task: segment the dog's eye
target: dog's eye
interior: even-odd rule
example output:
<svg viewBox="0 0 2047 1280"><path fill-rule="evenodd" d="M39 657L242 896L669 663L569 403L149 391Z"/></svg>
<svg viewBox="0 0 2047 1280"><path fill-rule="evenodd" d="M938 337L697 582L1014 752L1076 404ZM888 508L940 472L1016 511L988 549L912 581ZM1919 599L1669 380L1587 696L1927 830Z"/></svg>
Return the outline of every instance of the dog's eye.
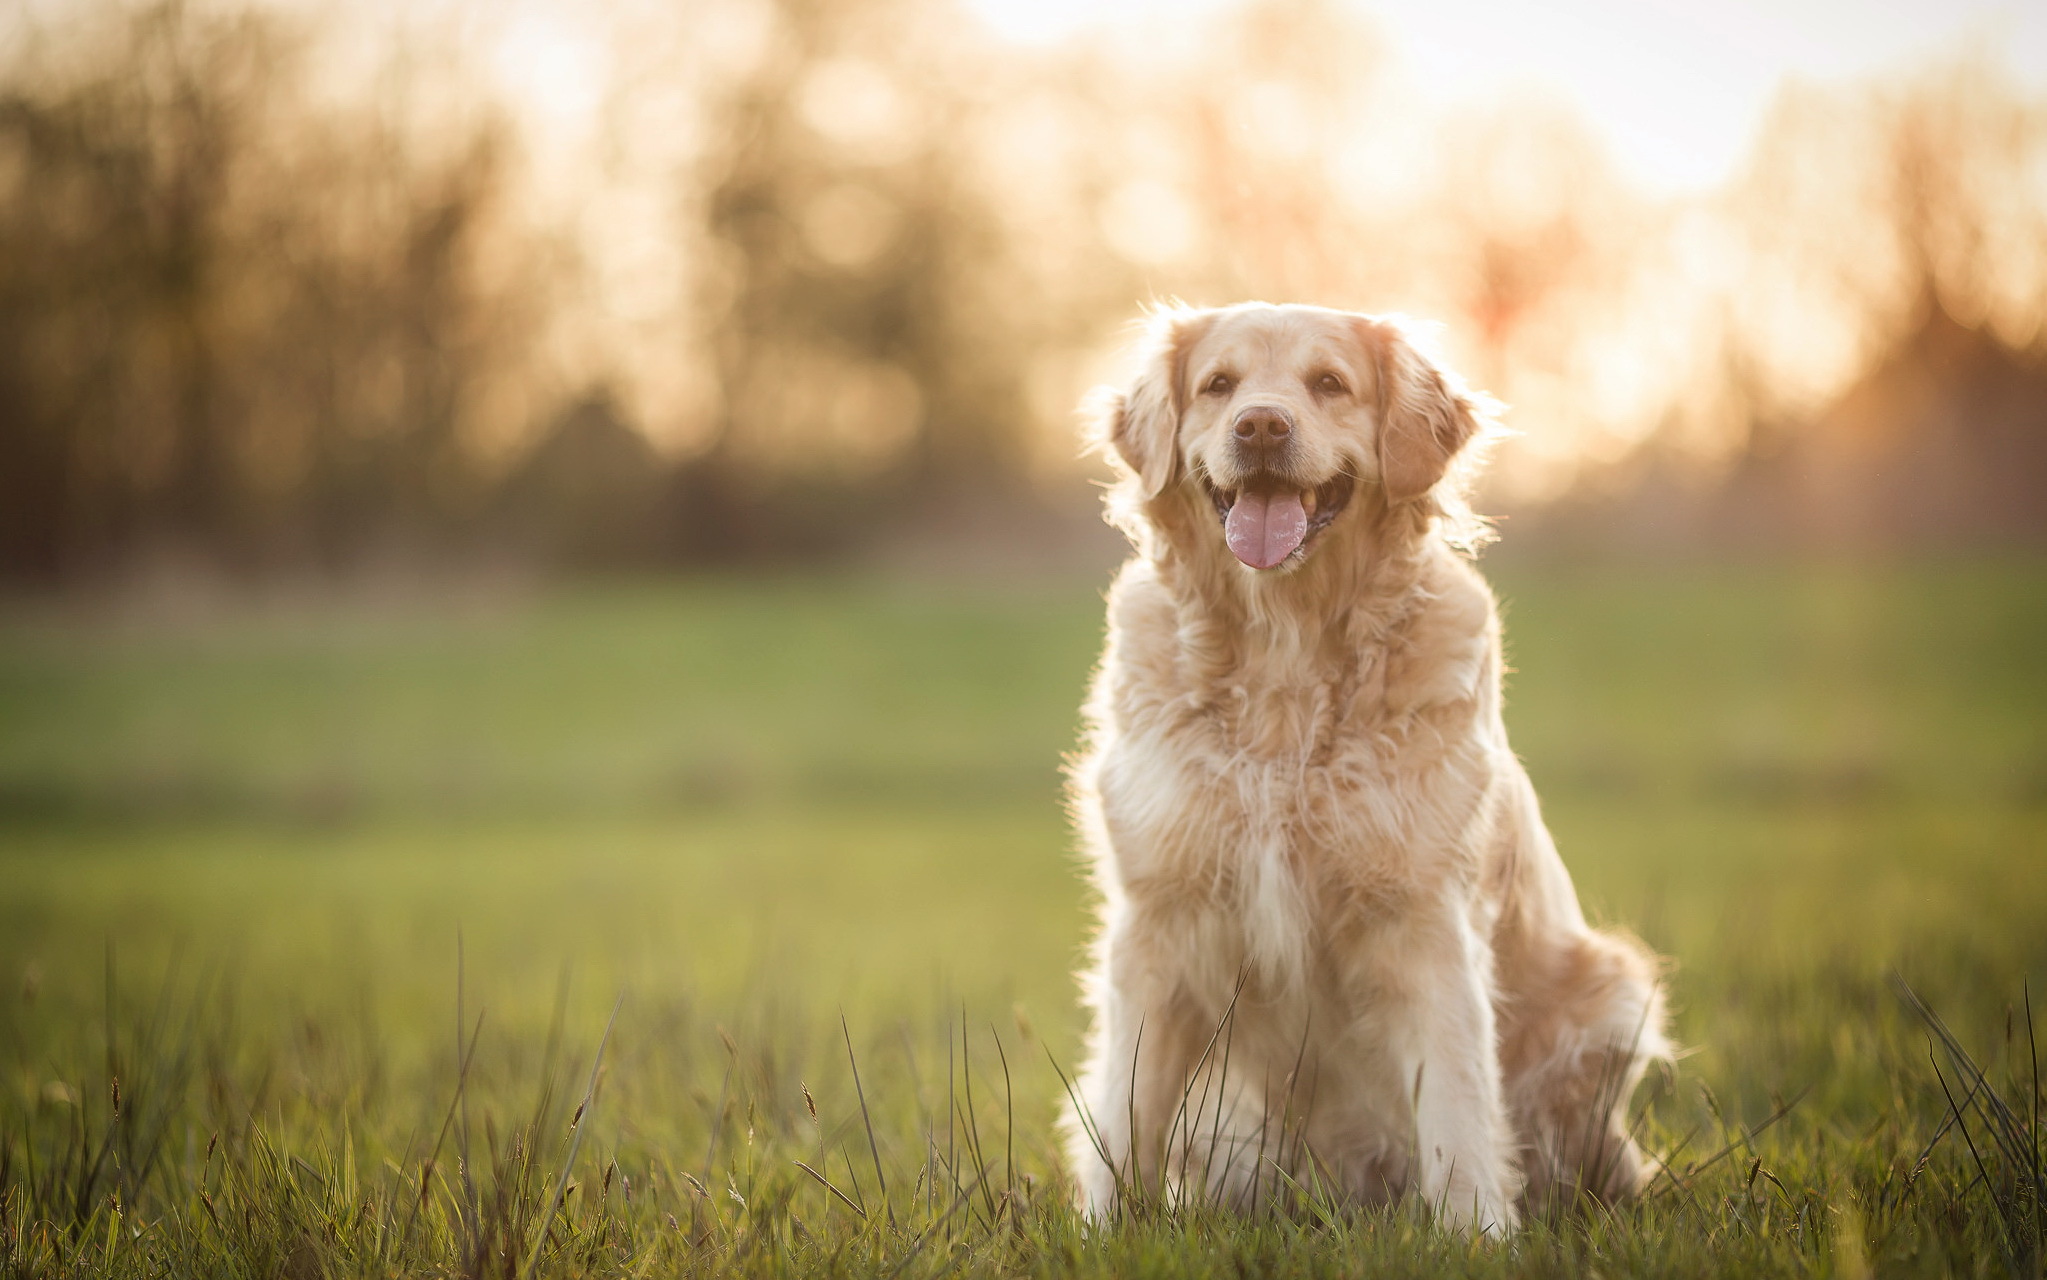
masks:
<svg viewBox="0 0 2047 1280"><path fill-rule="evenodd" d="M1327 395L1340 395L1346 393L1347 388L1342 380L1336 374L1325 372L1314 379L1312 384L1313 388L1317 393Z"/></svg>
<svg viewBox="0 0 2047 1280"><path fill-rule="evenodd" d="M1235 381L1228 373L1215 373L1203 387L1204 394L1217 395L1227 394L1235 387Z"/></svg>

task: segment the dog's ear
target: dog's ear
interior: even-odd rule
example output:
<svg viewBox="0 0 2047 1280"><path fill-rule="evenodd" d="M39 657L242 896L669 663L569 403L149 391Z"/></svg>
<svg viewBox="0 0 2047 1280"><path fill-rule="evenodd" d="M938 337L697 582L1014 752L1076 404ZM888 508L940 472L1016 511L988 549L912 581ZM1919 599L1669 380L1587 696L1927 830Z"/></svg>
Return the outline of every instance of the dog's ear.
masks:
<svg viewBox="0 0 2047 1280"><path fill-rule="evenodd" d="M1184 382L1186 354L1212 319L1212 313L1183 307L1158 311L1151 319L1143 344L1140 369L1127 391L1105 388L1097 392L1094 402L1097 436L1116 460L1139 480L1144 499L1150 500L1165 492L1179 473L1178 425L1185 406Z"/></svg>
<svg viewBox="0 0 2047 1280"><path fill-rule="evenodd" d="M1378 458L1381 480L1389 505L1425 497L1445 476L1454 457L1477 435L1495 407L1487 397L1469 391L1459 379L1420 351L1397 322L1375 320L1363 322L1363 338L1374 355L1378 386Z"/></svg>

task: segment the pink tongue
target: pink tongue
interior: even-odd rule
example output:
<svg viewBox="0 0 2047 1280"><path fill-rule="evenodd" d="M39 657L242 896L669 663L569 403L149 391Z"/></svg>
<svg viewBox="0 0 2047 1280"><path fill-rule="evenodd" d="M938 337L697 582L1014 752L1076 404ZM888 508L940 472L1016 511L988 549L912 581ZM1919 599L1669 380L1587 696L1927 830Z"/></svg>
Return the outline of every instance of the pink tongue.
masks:
<svg viewBox="0 0 2047 1280"><path fill-rule="evenodd" d="M1299 547L1306 535L1308 519L1299 493L1291 491L1243 491L1229 511L1225 527L1227 544L1239 560L1255 569L1268 569L1281 563Z"/></svg>

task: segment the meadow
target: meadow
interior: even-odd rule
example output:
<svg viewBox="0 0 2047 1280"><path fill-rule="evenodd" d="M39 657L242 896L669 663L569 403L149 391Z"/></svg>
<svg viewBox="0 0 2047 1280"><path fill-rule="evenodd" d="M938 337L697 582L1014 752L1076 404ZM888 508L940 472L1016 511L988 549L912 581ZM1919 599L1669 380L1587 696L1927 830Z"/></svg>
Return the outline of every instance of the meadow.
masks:
<svg viewBox="0 0 2047 1280"><path fill-rule="evenodd" d="M2044 1217L2035 1016L2047 951L2047 564L1982 561L1898 566L1496 567L1510 639L1509 725L1589 910L1669 954L1681 1061L1640 1095L1641 1132L1668 1164L1642 1203L1535 1223L1505 1244L1443 1236L1415 1206L1357 1215L1300 1186L1289 1212L1243 1219L1161 1203L1094 1230L1066 1210L1052 1129L1081 1029L1069 977L1087 933L1087 903L1059 806L1059 765L1100 636L1099 582L953 584L820 576L616 583L438 600L277 602L170 612L17 602L0 612L0 1272L10 1276L759 1275L2041 1275Z"/></svg>

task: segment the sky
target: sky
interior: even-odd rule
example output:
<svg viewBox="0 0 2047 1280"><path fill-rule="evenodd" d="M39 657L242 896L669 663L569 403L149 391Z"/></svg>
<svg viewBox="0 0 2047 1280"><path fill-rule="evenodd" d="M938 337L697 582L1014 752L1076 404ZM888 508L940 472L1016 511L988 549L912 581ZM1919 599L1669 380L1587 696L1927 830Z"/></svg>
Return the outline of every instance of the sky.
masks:
<svg viewBox="0 0 2047 1280"><path fill-rule="evenodd" d="M1737 168L1778 86L1790 77L1827 83L1909 66L1964 50L1982 49L2034 90L2047 90L2047 0L1548 0L1542 3L1493 0L1348 0L1381 24L1417 85L1449 105L1514 89L1542 88L1576 101L1630 173L1647 186L1678 192L1712 187ZM1149 26L1222 0L967 0L968 6L1003 37L1025 44L1049 44L1098 26Z"/></svg>

